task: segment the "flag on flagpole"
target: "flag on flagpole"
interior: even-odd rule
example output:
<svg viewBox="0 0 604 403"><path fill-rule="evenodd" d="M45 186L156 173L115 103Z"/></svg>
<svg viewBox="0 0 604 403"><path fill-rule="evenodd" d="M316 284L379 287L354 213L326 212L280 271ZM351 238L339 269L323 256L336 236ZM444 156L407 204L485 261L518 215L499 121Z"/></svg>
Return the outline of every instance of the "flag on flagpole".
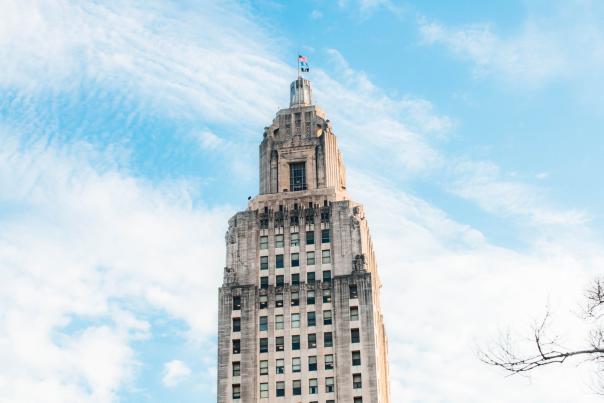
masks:
<svg viewBox="0 0 604 403"><path fill-rule="evenodd" d="M299 67L301 72L309 72L309 66L307 62L307 57L302 55L299 55L298 58Z"/></svg>

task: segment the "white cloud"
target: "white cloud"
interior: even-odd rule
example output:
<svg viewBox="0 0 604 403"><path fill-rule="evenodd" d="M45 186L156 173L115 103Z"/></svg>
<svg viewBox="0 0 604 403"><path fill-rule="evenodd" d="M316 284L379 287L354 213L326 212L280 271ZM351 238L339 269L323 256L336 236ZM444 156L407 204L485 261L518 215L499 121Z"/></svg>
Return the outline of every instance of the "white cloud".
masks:
<svg viewBox="0 0 604 403"><path fill-rule="evenodd" d="M528 217L530 223L540 225L574 225L586 223L591 219L586 212L575 210L562 210L551 207L543 191L520 181L504 177L499 167L492 162L482 161L454 160L451 164L451 171L455 176L448 186L450 191L464 198L475 202L482 208L487 211L503 217L512 215Z"/></svg>
<svg viewBox="0 0 604 403"><path fill-rule="evenodd" d="M541 316L549 300L556 314L554 331L562 335L565 344L581 346L585 342L585 327L573 313L581 299L583 288L592 276L600 272L604 259L604 252L591 236L580 237L572 244L567 243L564 236L544 238L522 252L494 246L476 229L452 219L444 212L399 190L380 176L370 176L351 171L350 184L354 198L364 203L372 232L382 284L382 303L389 339L390 368L393 396L402 401L441 402L445 401L482 402L487 394L491 402L564 402L571 401L594 402L599 400L588 387L593 366L565 366L536 372L529 383L524 377L505 378L504 374L479 362L476 355L477 346L486 344L501 331L511 327L520 336L527 337L531 322Z"/></svg>
<svg viewBox="0 0 604 403"><path fill-rule="evenodd" d="M0 217L0 265L3 269L0 297L5 314L0 324L0 362L12 364L0 367L0 401L114 401L117 392L135 376L138 363L131 342L151 336L151 325L141 317L147 310L159 310L189 325L191 338L206 340L216 334L216 290L224 263L222 236L230 208L213 209L192 202L199 196L188 181L153 184L127 174L109 152L102 154L87 144L55 144L44 131L39 142L23 144L12 129L3 129L0 136L0 201L12 214ZM335 74L314 70L315 93L333 121L350 163L350 187L359 201L366 202L384 283L383 298L389 332L394 394L402 400L479 402L496 390L499 401L571 401L578 396L590 402L579 374L555 369L531 386L518 379L507 380L479 364L472 352L473 341L494 333L499 325L522 321L526 311L537 314L548 294L560 299L561 312L579 295L584 279L604 264L597 242L584 233L570 244L559 237L536 238L524 253L493 246L480 231L456 220L422 200L399 190L400 176L452 171L452 191L499 217L529 216L536 226L564 223L582 227L583 213L552 210L539 189L507 179L493 163L456 161L438 146L455 122L438 114L427 100L386 95L366 74L353 70L336 50L329 51ZM290 68L271 52L274 41L246 17L246 11L232 5L203 4L203 12L189 13L156 3L145 12L135 6L81 5L57 0L53 2L5 2L0 34L0 59L13 61L0 65L0 86L18 89L23 99L44 91L68 92L81 81L93 80L102 88L123 87L137 108L152 108L168 115L199 114L207 121L255 128L257 135L274 114L277 99L285 99ZM465 35L426 25L428 40L442 42L446 33L459 51L476 59L485 70L519 74L514 59L532 51L512 46L500 54L488 49L499 41L487 27ZM198 139L202 148L220 151L237 143L205 130ZM539 80L552 77L535 66L528 72ZM216 376L206 361L205 377ZM35 116L37 127L45 127L46 120ZM375 179L387 172L391 182ZM199 307L212 314L199 316Z"/></svg>
<svg viewBox="0 0 604 403"><path fill-rule="evenodd" d="M191 340L213 336L215 331L215 293L221 277L223 238L228 210L192 206L192 190L186 182L154 185L113 170L110 156L100 154L83 144L73 146L71 150L37 142L22 148L21 137L3 128L0 155L0 204L5 208L17 208L13 215L3 216L0 232L0 266L4 267L0 289L4 315L0 327L0 359L9 366L0 366L0 377L11 387L0 389L0 400L20 402L47 400L38 398L51 391L56 401L112 401L117 391L135 375L137 364L130 342L148 337L149 324L138 316L146 312L159 311L186 322L190 329ZM209 315L199 315L199 307L208 307Z"/></svg>
<svg viewBox="0 0 604 403"><path fill-rule="evenodd" d="M167 387L171 388L176 386L184 380L190 376L191 372L190 368L183 362L179 360L173 360L164 364L164 375L162 378L162 383Z"/></svg>
<svg viewBox="0 0 604 403"><path fill-rule="evenodd" d="M391 169L398 169L402 175L435 170L442 164L442 156L430 141L442 136L453 127L453 122L447 116L439 116L428 101L415 98L392 98L376 87L366 75L351 68L341 54L336 50L330 49L327 53L334 70L334 78L323 71L315 72L314 81L315 101L326 109L329 118L333 120L336 133L345 134L345 139L340 141L346 152L347 161L355 161L369 165L375 165L376 170L382 164L389 163Z"/></svg>
<svg viewBox="0 0 604 403"><path fill-rule="evenodd" d="M602 83L598 73L604 65L604 61L601 42L604 37L601 22L601 10L591 2L574 1L570 2L553 2L546 10L526 17L520 26L510 33L501 34L496 31L498 27L490 23L478 23L461 26L450 26L429 20L423 16L418 19L419 32L424 44L442 44L456 55L471 62L477 75L493 77L518 88L536 88L562 80L584 84L589 82L601 89Z"/></svg>
<svg viewBox="0 0 604 403"><path fill-rule="evenodd" d="M315 9L315 10L312 11L310 15L312 19L316 19L315 20L323 18L323 13L320 11Z"/></svg>
<svg viewBox="0 0 604 403"><path fill-rule="evenodd" d="M64 91L77 89L81 83L93 82L105 91L114 88L143 98L142 106L170 116L198 116L212 121L247 127L257 127L274 111L282 89L287 87L287 76L291 68L280 62L270 51L273 41L258 24L249 20L245 9L234 3L208 2L198 6L191 5L181 9L167 2L159 2L142 9L141 4L105 3L78 3L65 0L39 1L34 0L14 1L4 2L0 32L0 59L12 61L0 65L0 85L19 89L22 97L44 90ZM229 15L228 24L222 24L225 15Z"/></svg>

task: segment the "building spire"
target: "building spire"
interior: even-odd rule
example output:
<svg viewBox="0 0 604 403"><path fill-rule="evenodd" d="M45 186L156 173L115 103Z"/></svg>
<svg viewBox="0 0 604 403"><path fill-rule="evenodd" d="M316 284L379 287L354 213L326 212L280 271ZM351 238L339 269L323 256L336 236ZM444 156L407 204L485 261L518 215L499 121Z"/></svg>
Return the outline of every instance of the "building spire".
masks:
<svg viewBox="0 0 604 403"><path fill-rule="evenodd" d="M311 82L304 78L299 76L296 80L291 83L290 88L290 108L296 107L307 106L312 105L312 91Z"/></svg>

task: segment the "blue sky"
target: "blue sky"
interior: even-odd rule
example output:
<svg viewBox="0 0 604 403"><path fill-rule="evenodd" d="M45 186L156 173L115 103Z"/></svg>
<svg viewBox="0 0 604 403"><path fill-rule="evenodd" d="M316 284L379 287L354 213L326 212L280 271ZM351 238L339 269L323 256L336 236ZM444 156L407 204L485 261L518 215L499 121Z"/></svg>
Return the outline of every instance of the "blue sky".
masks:
<svg viewBox="0 0 604 403"><path fill-rule="evenodd" d="M257 193L257 144L279 107L287 107L289 83L295 76L297 54L308 55L315 98L332 120L346 162L350 195L366 205L383 283L382 300L390 343L391 387L397 402L540 402L595 401L591 365L545 369L530 378L508 377L478 362L475 350L509 327L520 342L548 303L555 313L554 329L568 345L582 346L585 328L574 314L584 286L603 267L604 142L603 125L604 5L596 1L398 2L374 0L221 2L10 0L0 3L0 297L0 400L15 402L215 402L215 344L217 288L221 281L227 220Z"/></svg>

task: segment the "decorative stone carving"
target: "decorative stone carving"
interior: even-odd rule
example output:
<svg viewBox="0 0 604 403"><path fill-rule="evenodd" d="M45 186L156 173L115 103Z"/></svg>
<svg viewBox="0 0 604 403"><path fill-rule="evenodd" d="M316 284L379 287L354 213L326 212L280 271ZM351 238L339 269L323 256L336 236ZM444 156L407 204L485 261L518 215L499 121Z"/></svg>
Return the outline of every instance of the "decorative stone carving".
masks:
<svg viewBox="0 0 604 403"><path fill-rule="evenodd" d="M360 255L356 255L353 260L353 272L362 272L367 271L366 268L365 254L361 254Z"/></svg>
<svg viewBox="0 0 604 403"><path fill-rule="evenodd" d="M224 270L223 280L224 284L225 284L231 285L239 283L237 281L237 277L236 273L234 269L229 267L225 267Z"/></svg>

